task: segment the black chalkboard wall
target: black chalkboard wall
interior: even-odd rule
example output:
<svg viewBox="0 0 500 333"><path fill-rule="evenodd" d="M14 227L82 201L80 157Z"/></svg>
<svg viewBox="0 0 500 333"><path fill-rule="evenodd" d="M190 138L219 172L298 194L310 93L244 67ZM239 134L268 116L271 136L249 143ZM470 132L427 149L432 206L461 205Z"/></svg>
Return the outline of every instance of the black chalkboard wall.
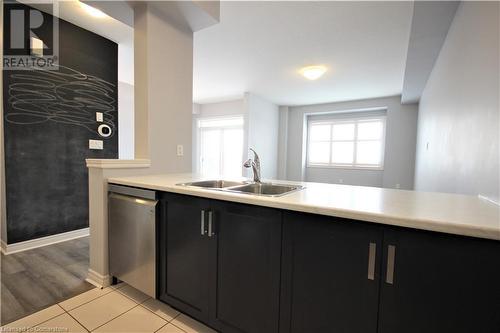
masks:
<svg viewBox="0 0 500 333"><path fill-rule="evenodd" d="M118 158L117 103L118 48L116 43L65 21L59 19L59 69L54 72L45 72L37 70L19 71L5 70L3 74L6 192L7 208L7 236L9 244L88 227L88 175L85 158ZM114 129L111 138L101 138L97 132L96 111L104 112L104 122ZM89 139L104 140L104 150L89 150ZM37 35L43 40L45 31L38 31Z"/></svg>

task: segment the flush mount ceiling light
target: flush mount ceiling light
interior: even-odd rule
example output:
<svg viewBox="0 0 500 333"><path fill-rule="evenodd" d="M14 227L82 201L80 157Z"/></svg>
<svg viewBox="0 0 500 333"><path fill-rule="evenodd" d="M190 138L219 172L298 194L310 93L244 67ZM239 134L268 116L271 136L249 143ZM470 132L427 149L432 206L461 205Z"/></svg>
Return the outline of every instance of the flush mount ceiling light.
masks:
<svg viewBox="0 0 500 333"><path fill-rule="evenodd" d="M94 17L99 18L103 18L108 16L100 10L86 4L80 1L78 1L80 6L89 14Z"/></svg>
<svg viewBox="0 0 500 333"><path fill-rule="evenodd" d="M308 66L301 69L300 72L304 77L310 80L315 80L321 77L327 70L328 69L324 66L320 65L317 65L313 66Z"/></svg>

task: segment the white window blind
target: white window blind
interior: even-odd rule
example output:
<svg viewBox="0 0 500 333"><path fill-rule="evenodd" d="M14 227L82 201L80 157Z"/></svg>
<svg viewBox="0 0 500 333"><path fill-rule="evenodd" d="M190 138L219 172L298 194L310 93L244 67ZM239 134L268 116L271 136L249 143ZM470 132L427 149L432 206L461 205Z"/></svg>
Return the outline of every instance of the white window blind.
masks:
<svg viewBox="0 0 500 333"><path fill-rule="evenodd" d="M204 175L242 176L243 142L244 133L243 128L244 120L242 116L233 117L207 118L198 120L198 136L199 140L198 144L199 158L199 172Z"/></svg>
<svg viewBox="0 0 500 333"><path fill-rule="evenodd" d="M328 167L357 168L382 169L383 167L385 144L385 116L378 116L374 117L364 117L315 120L309 120L308 125L307 165L311 167L317 166Z"/></svg>

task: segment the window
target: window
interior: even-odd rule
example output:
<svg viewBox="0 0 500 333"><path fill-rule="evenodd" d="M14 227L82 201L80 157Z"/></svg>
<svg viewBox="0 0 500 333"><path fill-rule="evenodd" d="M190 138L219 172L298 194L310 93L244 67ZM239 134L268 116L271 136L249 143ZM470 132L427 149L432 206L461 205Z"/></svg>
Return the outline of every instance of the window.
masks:
<svg viewBox="0 0 500 333"><path fill-rule="evenodd" d="M214 118L198 119L199 157L199 172L204 175L242 176L243 140L243 125L244 121L242 116L236 117Z"/></svg>
<svg viewBox="0 0 500 333"><path fill-rule="evenodd" d="M343 118L325 120L309 120L308 127L307 166L314 166L339 167L352 168L366 168L379 169L383 168L384 153L385 145L385 116L379 116L375 117Z"/></svg>

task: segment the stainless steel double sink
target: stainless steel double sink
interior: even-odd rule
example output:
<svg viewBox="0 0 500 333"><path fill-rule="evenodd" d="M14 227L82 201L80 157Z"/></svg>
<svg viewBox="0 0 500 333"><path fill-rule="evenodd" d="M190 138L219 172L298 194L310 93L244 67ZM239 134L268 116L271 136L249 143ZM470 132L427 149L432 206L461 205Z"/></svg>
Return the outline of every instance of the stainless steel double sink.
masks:
<svg viewBox="0 0 500 333"><path fill-rule="evenodd" d="M192 182L178 184L176 185L209 189L236 193L257 195L275 197L281 196L304 189L304 187L299 185L274 184L272 183L261 183L246 181L218 180L207 180Z"/></svg>

